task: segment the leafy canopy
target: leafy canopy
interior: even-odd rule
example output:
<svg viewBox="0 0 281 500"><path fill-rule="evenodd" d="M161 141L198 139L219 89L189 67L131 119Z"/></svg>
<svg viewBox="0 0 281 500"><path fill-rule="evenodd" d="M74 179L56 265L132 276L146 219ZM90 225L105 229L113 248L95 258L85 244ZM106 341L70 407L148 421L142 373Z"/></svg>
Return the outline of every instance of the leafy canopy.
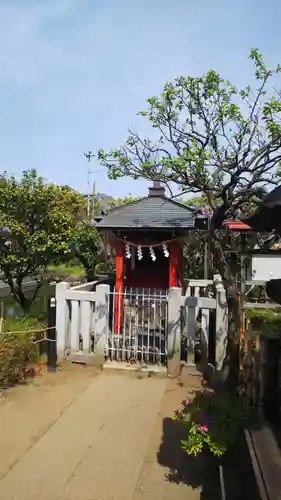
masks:
<svg viewBox="0 0 281 500"><path fill-rule="evenodd" d="M226 377L233 382L237 383L237 342L239 318L236 296L237 292L237 264L226 252L226 239L220 230L225 219L239 217L261 199L268 188L277 184L281 157L281 93L278 89L281 67L267 68L261 53L255 48L249 53L254 69L254 84L239 88L212 69L200 77L181 76L166 84L161 95L152 97L147 100L147 109L138 113L149 121L153 129L151 137L143 137L131 131L124 145L118 149L107 152L101 149L99 153L100 162L108 169L109 178L115 179L124 176L130 176L134 179L160 180L174 194L194 193L206 200L206 209L210 214L210 222L208 240L214 268L220 272L225 284L228 301L228 340L225 358Z"/></svg>
<svg viewBox="0 0 281 500"><path fill-rule="evenodd" d="M84 268L87 276L89 278L95 274L96 268L102 259L103 261L102 250L102 243L100 235L94 227L92 227L84 221L81 221L77 226L72 238L71 243L71 247L76 258L80 261Z"/></svg>
<svg viewBox="0 0 281 500"><path fill-rule="evenodd" d="M249 54L254 66L255 85L239 89L235 85L221 77L214 69L199 77L180 77L165 85L163 93L158 97L152 97L147 100L148 109L139 113L150 121L152 126L159 133L156 140L142 137L132 132L123 146L116 150L108 152L100 149L99 154L100 162L108 168L109 177L114 179L124 176L161 181L172 188L177 187L177 193L192 192L204 196L213 214L213 226L219 227L223 219L239 215L252 199L259 200L268 186L276 183L276 167L279 167L281 156L280 148L281 142L281 99L279 91L273 91L270 83L278 77L281 69L280 64L274 69L267 68L261 54L256 48Z"/></svg>
<svg viewBox="0 0 281 500"><path fill-rule="evenodd" d="M67 186L59 186L45 183L42 177L38 176L35 170L24 171L20 180L5 173L0 177L0 225L2 229L0 235L0 268L9 284L13 295L25 309L29 308L34 297L27 299L24 294L22 285L24 278L30 275L36 279L38 285L35 291L35 295L43 281L42 272L55 260L66 257L70 253L69 241L79 218L79 212L84 201L82 196ZM10 234L3 233L3 228L7 228Z"/></svg>

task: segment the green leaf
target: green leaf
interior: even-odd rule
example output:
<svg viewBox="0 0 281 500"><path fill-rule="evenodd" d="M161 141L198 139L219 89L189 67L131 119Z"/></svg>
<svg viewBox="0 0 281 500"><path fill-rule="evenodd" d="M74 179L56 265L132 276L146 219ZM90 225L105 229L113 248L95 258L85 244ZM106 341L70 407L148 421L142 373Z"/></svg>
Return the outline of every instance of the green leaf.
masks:
<svg viewBox="0 0 281 500"><path fill-rule="evenodd" d="M0 265L1 271L10 285L12 294L17 301L24 307L30 306L30 302L24 295L22 288L22 282L25 277L31 275L36 278L39 287L43 278L42 271L57 258L63 258L70 253L69 246L69 241L80 217L81 212L85 203L83 196L67 186L58 186L45 182L34 169L24 172L20 180L5 173L0 176L0 227L8 227L12 233L9 237L0 233ZM16 278L16 282L12 282L12 278Z"/></svg>

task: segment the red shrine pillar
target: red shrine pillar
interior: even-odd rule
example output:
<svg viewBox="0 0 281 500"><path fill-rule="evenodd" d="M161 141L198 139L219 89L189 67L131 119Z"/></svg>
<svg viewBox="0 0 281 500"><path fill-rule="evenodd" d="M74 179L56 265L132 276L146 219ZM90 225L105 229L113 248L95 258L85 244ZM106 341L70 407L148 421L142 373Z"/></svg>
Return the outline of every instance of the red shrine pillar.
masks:
<svg viewBox="0 0 281 500"><path fill-rule="evenodd" d="M114 333L117 334L122 332L123 322L123 312L124 290L124 281L123 283L124 275L124 246L122 242L118 242L116 248L116 278L115 283L114 306Z"/></svg>
<svg viewBox="0 0 281 500"><path fill-rule="evenodd" d="M183 278L183 273L182 244L178 241L174 241L169 244L169 255L170 253L169 260L169 288L174 287L181 287L182 282Z"/></svg>

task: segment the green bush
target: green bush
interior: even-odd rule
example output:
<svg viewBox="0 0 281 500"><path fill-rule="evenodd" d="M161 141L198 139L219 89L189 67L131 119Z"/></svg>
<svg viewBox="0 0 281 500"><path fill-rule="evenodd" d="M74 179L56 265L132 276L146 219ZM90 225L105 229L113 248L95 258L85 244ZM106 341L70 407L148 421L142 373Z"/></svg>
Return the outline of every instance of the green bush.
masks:
<svg viewBox="0 0 281 500"><path fill-rule="evenodd" d="M183 400L181 410L176 410L173 416L174 420L182 422L186 426L187 438L181 441L181 448L189 455L197 456L205 450L217 457L222 457L234 444L239 435L250 423L253 419L253 413L237 398L225 393L217 394L204 393L195 397L195 400Z"/></svg>
<svg viewBox="0 0 281 500"><path fill-rule="evenodd" d="M43 318L39 316L19 316L5 319L3 324L2 331L5 332L26 331L30 330L41 331L37 333L39 333L43 330L45 326L45 322Z"/></svg>
<svg viewBox="0 0 281 500"><path fill-rule="evenodd" d="M62 264L58 265L48 266L48 271L53 273L58 277L62 279L72 277L77 277L82 278L85 276L85 272L83 266L79 265L81 264L79 263L75 265L70 263L68 264Z"/></svg>
<svg viewBox="0 0 281 500"><path fill-rule="evenodd" d="M29 366L37 362L39 355L39 350L38 345L35 341L43 337L43 328L36 323L35 322L36 318L17 318L4 324L3 330L7 333L0 334L0 386L5 387L15 384L24 378ZM38 329L39 331L34 333L29 331L31 329Z"/></svg>
<svg viewBox="0 0 281 500"><path fill-rule="evenodd" d="M260 308L262 309L251 309L247 310L247 316L251 319L251 323L254 330L258 331L260 334L275 333L281 333L281 309L277 308L278 309L266 309Z"/></svg>

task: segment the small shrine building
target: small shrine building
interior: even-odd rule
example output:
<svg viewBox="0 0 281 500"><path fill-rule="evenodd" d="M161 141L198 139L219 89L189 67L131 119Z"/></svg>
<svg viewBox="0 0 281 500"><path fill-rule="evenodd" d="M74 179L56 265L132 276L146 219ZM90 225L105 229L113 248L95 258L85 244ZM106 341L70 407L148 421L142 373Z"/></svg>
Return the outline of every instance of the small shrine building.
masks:
<svg viewBox="0 0 281 500"><path fill-rule="evenodd" d="M96 228L102 233L108 253L114 248L116 264L115 293L115 320L114 331L121 327L116 321L123 323L120 315L124 291L127 287L153 289L167 289L173 287L181 287L183 279L183 244L188 232L195 229L195 209L166 197L164 188L158 182L154 182L152 187L150 187L148 196L134 202L112 209L96 224Z"/></svg>

